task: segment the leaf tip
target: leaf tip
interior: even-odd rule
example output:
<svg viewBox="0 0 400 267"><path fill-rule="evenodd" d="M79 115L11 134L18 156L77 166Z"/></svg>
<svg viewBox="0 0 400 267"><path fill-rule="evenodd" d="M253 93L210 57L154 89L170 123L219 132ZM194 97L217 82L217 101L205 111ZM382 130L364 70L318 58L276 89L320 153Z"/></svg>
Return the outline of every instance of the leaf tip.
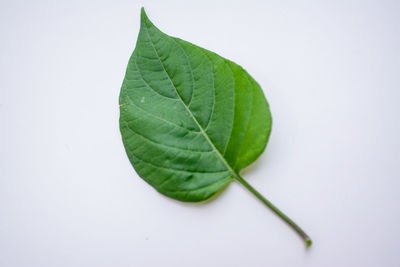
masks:
<svg viewBox="0 0 400 267"><path fill-rule="evenodd" d="M141 7L141 18L142 18L147 15L146 14L144 7Z"/></svg>
<svg viewBox="0 0 400 267"><path fill-rule="evenodd" d="M306 248L309 248L312 244L312 240L311 239L307 239L306 242Z"/></svg>
<svg viewBox="0 0 400 267"><path fill-rule="evenodd" d="M144 23L149 21L148 17L145 11L144 7L141 7L141 22Z"/></svg>

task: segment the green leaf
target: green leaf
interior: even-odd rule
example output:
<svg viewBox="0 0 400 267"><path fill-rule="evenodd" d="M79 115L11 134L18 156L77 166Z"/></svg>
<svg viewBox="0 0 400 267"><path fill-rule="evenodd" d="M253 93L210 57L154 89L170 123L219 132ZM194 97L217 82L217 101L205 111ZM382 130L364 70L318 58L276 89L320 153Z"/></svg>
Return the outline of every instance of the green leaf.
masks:
<svg viewBox="0 0 400 267"><path fill-rule="evenodd" d="M271 204L265 199L240 176L239 172L258 158L265 148L271 131L271 116L268 104L262 90L256 81L239 65L207 50L180 39L166 35L154 26L142 9L140 30L135 49L129 61L120 95L120 128L124 145L128 156L139 176L161 193L177 200L189 202L203 201L218 193L234 179L242 184L272 209Z"/></svg>

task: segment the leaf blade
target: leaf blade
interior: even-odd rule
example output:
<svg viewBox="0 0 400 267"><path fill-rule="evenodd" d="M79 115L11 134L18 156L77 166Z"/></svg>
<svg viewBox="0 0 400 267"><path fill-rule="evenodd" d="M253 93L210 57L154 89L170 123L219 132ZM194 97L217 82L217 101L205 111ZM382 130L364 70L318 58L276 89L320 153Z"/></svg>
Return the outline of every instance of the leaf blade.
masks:
<svg viewBox="0 0 400 267"><path fill-rule="evenodd" d="M246 71L238 65L211 52L183 40L166 35L154 26L142 9L141 26L136 47L129 62L120 97L121 110L120 125L123 140L128 156L139 175L161 193L181 201L202 201L212 196L228 184L240 170L255 160L265 147L268 139L270 126L270 115L268 105L262 91ZM252 113L253 91L257 93L259 105L268 107L261 112ZM250 121L257 126L248 127ZM261 117L262 125L257 121Z"/></svg>

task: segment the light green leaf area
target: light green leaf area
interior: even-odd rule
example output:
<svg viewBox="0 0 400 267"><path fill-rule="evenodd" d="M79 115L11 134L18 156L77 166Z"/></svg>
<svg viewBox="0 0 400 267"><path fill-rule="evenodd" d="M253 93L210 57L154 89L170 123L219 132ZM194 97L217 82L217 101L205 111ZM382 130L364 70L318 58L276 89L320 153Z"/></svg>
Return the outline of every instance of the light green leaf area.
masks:
<svg viewBox="0 0 400 267"><path fill-rule="evenodd" d="M166 35L153 25L142 8L140 31L135 49L129 61L120 95L120 128L124 145L128 156L139 176L164 195L181 201L194 202L206 200L222 189L233 179L238 179L241 170L256 160L265 149L271 129L271 116L268 104L262 90L256 81L240 66L214 53L185 41Z"/></svg>

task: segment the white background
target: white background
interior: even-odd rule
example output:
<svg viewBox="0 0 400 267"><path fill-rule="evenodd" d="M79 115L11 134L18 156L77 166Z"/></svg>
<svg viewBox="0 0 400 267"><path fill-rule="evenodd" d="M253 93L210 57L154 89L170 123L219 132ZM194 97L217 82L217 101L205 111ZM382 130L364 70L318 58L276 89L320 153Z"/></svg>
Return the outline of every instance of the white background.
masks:
<svg viewBox="0 0 400 267"><path fill-rule="evenodd" d="M235 266L400 266L400 117L400 1L223 1L207 0L197 1L3 1L0 6L0 266ZM211 50L242 65L261 85L270 103L274 121L273 130L267 150L255 164L242 173L249 182L305 229L313 239L314 245L308 251L294 232L239 185L234 183L218 198L208 204L185 204L163 197L138 177L126 157L118 128L118 94L128 59L136 43L141 5L145 7L150 18L163 31Z"/></svg>

